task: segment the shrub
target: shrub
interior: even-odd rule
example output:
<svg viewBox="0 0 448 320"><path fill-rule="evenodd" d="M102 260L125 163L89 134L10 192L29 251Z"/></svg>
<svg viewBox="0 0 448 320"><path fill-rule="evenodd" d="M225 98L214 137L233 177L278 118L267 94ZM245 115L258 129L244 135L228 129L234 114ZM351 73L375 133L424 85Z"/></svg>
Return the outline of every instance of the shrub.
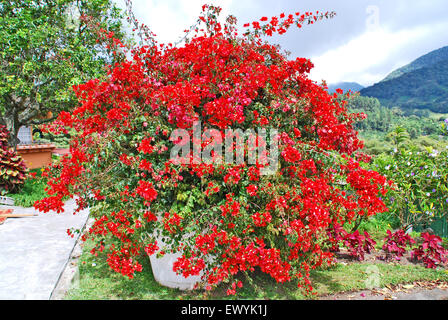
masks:
<svg viewBox="0 0 448 320"><path fill-rule="evenodd" d="M392 215L399 220L400 224L399 228L405 230L412 226L429 226L436 218L447 218L448 199L447 195L448 189L448 180L444 178L448 175L448 147L439 150L427 147L425 151L420 151L417 147L413 146L406 147L399 142L407 135L404 131L397 129L394 136L397 143L395 149L388 154L377 157L374 161L374 168L395 182L395 188L389 192L386 201Z"/></svg>
<svg viewBox="0 0 448 320"><path fill-rule="evenodd" d="M47 183L46 178L41 178L41 169L34 169L30 171L28 177L25 181L23 186L19 192L15 194L9 194L10 197L14 199L14 203L16 206L27 207L32 207L36 201L46 198L48 195L45 190Z"/></svg>
<svg viewBox="0 0 448 320"><path fill-rule="evenodd" d="M384 238L384 243L382 247L386 254L385 259L388 260L394 259L399 261L406 251L406 247L411 245L415 243L415 241L410 235L406 234L404 230L400 229L393 233L389 230L387 230L387 235L385 239Z"/></svg>
<svg viewBox="0 0 448 320"><path fill-rule="evenodd" d="M448 255L448 250L442 246L442 239L438 236L427 233L422 233L421 236L423 238L423 242L418 248L414 249L411 253L412 258L421 261L425 264L426 268L432 268L434 269L438 266L446 263Z"/></svg>
<svg viewBox="0 0 448 320"><path fill-rule="evenodd" d="M340 246L344 239L347 235L348 233L342 226L337 223L333 223L335 224L331 225L327 232L327 243L329 246L329 250L332 252L339 252L340 250Z"/></svg>
<svg viewBox="0 0 448 320"><path fill-rule="evenodd" d="M27 176L27 169L22 157L15 152L14 149L8 147L9 134L5 126L0 125L0 194L11 193L15 193L19 191L23 185L25 180Z"/></svg>
<svg viewBox="0 0 448 320"><path fill-rule="evenodd" d="M328 237L326 241L327 245L329 245L329 250L332 252L339 252L342 244L348 250L351 256L361 261L364 260L366 253L371 253L374 249L376 242L371 238L370 234L366 231L362 234L357 230L351 233L347 232L343 227L336 223L329 228L327 232Z"/></svg>
<svg viewBox="0 0 448 320"><path fill-rule="evenodd" d="M165 252L181 252L182 256L174 263L174 270L186 276L202 274L209 288L222 282L230 282L237 273L259 269L280 282L296 280L299 286L311 291L309 271L325 263L333 255L325 249L326 231L331 225L349 223L361 216L371 216L388 210L380 197L386 194L389 182L377 172L366 169L356 159L356 152L363 146L351 124L361 115L349 114L343 102L307 77L313 63L301 57L291 61L280 53L278 47L260 41L261 34L283 33L292 24L313 23L332 14L301 14L276 17L253 22L244 37L236 36L234 25L236 20L230 16L224 26L216 21L220 8L205 6L199 21L204 26L204 34L196 34L179 47L153 43L132 50L133 58L110 67L107 79L95 79L74 88L81 104L71 113L61 113L58 119L60 125L77 129L71 144L71 155L64 157L50 174L49 187L50 197L34 204L41 211L62 210L62 197L77 195L79 208L101 206L95 222L84 238L91 237L98 243L92 253L105 255L112 269L130 277L142 270L140 253L161 255ZM226 139L224 129L249 130L256 127L269 129L269 135L256 137L256 146L271 146L258 161L245 160L238 163L218 161L219 141ZM193 146L179 162L172 158L174 148L190 146L192 140ZM198 143L203 155L211 155L215 162L196 161ZM213 139L195 131L199 120L203 130L214 129ZM119 41L109 33L118 55L124 49ZM225 148L236 156L241 145L232 143ZM277 158L279 166L269 174L262 174ZM243 147L244 155L250 155L253 145ZM182 128L188 137L175 136ZM235 286L230 286L229 294L235 293ZM278 157L273 146L278 143Z"/></svg>
<svg viewBox="0 0 448 320"><path fill-rule="evenodd" d="M358 230L352 233L348 233L344 238L344 244L349 249L350 255L356 258L361 261L364 260L366 253L371 253L374 249L376 243L370 236L367 232L363 232L365 234L361 235Z"/></svg>

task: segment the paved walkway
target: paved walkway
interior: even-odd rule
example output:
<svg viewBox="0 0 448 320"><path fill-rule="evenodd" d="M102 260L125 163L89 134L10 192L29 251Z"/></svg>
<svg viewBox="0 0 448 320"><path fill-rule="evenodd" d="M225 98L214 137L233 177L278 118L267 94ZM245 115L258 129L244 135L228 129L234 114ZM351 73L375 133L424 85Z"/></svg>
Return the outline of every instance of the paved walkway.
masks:
<svg viewBox="0 0 448 320"><path fill-rule="evenodd" d="M39 213L36 217L8 218L0 227L0 300L49 300L60 277L66 266L77 240L77 233L73 239L67 235L67 228L83 229L88 217L88 209L73 215L74 205L74 200L68 200L65 205L65 212L60 214L54 212L46 213L37 212L32 208L26 208L0 205L0 209L14 208L14 213Z"/></svg>

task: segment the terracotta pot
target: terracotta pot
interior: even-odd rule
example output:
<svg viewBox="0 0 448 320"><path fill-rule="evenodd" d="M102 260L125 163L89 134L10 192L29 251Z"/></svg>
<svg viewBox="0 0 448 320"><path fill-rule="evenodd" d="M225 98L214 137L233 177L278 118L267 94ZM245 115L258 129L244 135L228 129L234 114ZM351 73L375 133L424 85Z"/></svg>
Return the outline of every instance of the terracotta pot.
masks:
<svg viewBox="0 0 448 320"><path fill-rule="evenodd" d="M32 144L30 145L18 145L17 150L18 154L24 159L26 166L30 169L41 168L50 165L52 162L52 153L56 146L52 144Z"/></svg>

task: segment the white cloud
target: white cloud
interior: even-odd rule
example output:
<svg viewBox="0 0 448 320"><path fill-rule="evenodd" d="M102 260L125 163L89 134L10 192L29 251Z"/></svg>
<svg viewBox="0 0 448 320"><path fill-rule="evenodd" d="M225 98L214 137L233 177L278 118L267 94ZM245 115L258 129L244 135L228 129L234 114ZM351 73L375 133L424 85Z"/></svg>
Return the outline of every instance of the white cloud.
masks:
<svg viewBox="0 0 448 320"><path fill-rule="evenodd" d="M326 52L319 56L313 57L311 59L315 66L311 73L311 78L316 81L326 80L328 84L344 81L355 81L363 85L370 85L383 79L394 67L399 67L411 62L412 59L418 57L403 59L402 55L406 52L407 49L425 41L425 39L441 32L446 32L447 27L447 23L436 25L428 25L420 26L410 29L405 29L394 31L389 30L385 27L366 32L360 36L332 50ZM388 63L391 65L392 69L384 72L381 67ZM437 48L430 48L428 51L433 50Z"/></svg>

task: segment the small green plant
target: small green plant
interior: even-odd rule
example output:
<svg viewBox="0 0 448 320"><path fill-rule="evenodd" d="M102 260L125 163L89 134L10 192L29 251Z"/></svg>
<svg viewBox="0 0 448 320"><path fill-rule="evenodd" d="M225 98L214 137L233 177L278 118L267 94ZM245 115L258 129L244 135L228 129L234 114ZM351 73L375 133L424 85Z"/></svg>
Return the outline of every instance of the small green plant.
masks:
<svg viewBox="0 0 448 320"><path fill-rule="evenodd" d="M16 206L27 207L32 207L35 202L44 198L48 196L45 190L47 186L47 179L41 176L41 169L34 169L30 171L30 176L25 181L23 187L19 193L13 194L8 194L8 196L14 199Z"/></svg>

